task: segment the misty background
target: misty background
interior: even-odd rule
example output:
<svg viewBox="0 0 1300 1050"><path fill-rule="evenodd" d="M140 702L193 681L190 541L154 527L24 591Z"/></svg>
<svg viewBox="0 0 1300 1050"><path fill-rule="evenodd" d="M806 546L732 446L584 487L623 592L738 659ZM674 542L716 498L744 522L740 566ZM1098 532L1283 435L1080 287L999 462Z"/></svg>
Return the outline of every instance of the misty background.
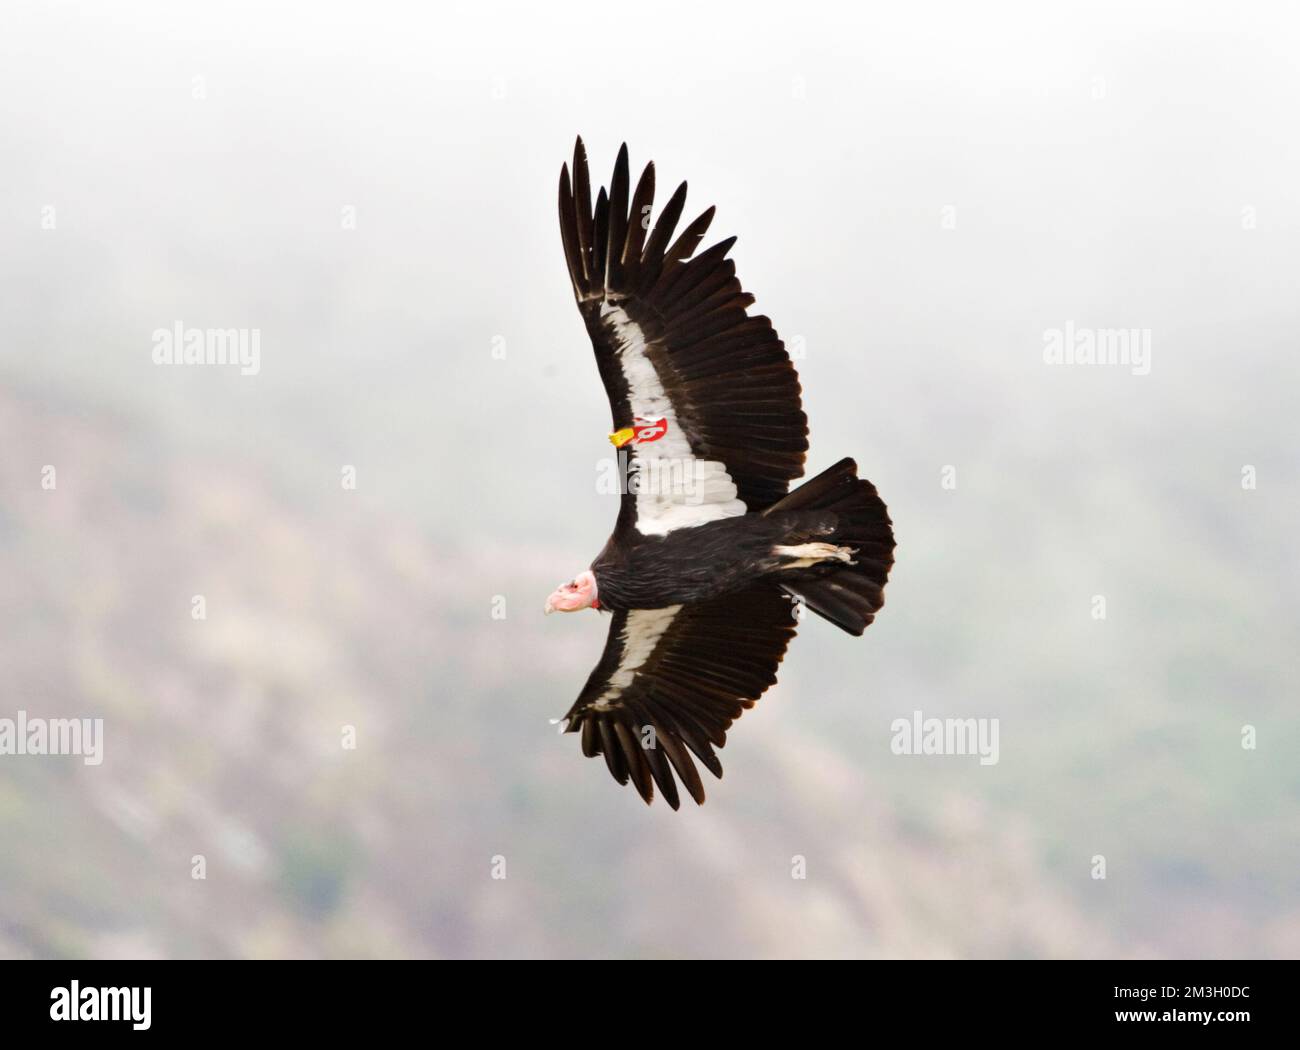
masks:
<svg viewBox="0 0 1300 1050"><path fill-rule="evenodd" d="M105 719L104 764L67 757L0 756L0 957L512 956L1294 956L1300 952L1300 729L1296 714L1297 331L1300 320L1300 18L1276 5L793 5L9 4L0 14L0 714ZM554 202L558 173L581 132L600 182L626 139L634 170L655 159L661 198L689 178L688 216L718 205L709 243L733 233L740 280L797 353L811 433L810 475L851 454L888 503L900 545L884 611L861 640L810 618L784 660L779 684L733 727L705 807L646 806L555 728L601 653L606 617L541 617L545 594L591 561L613 526L617 501L595 489L610 417L563 263ZM1001 761L891 753L892 721L923 716L999 719ZM176 325L260 330L261 370L153 364L153 331ZM1066 327L1148 331L1151 370L1044 364L1045 333Z"/></svg>

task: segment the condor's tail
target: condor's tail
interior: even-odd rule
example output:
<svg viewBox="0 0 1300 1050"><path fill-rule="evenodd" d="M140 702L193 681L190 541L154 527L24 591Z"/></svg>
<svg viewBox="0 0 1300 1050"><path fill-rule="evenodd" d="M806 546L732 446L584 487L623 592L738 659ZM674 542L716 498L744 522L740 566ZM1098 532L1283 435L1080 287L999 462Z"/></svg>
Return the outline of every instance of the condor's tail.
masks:
<svg viewBox="0 0 1300 1050"><path fill-rule="evenodd" d="M835 530L828 538L831 542L854 549L854 564L830 563L794 572L781 580L781 586L789 593L801 599L807 607L856 637L862 634L884 602L883 590L893 563L894 535L886 507L871 482L858 478L855 460L847 457L795 489L763 512L820 510L833 512L836 523Z"/></svg>

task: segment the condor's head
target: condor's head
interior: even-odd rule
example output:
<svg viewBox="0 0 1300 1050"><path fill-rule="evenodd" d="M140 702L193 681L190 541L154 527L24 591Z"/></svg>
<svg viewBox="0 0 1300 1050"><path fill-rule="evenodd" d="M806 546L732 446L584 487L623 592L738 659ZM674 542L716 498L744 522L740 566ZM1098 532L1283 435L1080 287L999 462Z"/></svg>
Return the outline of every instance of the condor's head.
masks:
<svg viewBox="0 0 1300 1050"><path fill-rule="evenodd" d="M587 608L599 608L596 579L593 572L588 570L580 573L571 581L558 587L547 599L544 611L548 614L554 611L569 612L577 611Z"/></svg>

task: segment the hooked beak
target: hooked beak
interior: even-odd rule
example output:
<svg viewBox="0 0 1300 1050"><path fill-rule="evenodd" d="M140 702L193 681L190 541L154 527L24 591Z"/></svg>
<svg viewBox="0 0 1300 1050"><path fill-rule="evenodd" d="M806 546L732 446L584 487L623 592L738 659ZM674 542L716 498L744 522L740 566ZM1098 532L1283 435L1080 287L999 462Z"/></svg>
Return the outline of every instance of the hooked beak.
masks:
<svg viewBox="0 0 1300 1050"><path fill-rule="evenodd" d="M548 597L545 604L544 609L544 614L548 615L554 612L554 607L550 598Z"/></svg>

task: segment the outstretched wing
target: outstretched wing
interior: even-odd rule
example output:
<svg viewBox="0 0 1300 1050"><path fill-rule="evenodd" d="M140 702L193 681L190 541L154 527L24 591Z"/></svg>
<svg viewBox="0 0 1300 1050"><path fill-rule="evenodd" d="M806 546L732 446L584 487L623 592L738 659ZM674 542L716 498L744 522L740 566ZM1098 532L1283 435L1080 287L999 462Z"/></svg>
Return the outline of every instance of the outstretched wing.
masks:
<svg viewBox="0 0 1300 1050"><path fill-rule="evenodd" d="M735 237L694 254L714 215L710 207L669 244L683 211L687 186L682 182L650 229L654 182L654 164L648 164L630 197L627 148L620 148L608 195L602 186L593 205L585 150L579 137L575 147L572 184L567 165L562 170L559 187L560 226L571 280L610 402L614 432L665 422L662 434L653 428L624 443L627 472L638 476L626 487L617 527L655 535L765 508L787 492L789 481L801 475L808 442L797 372L767 317L746 314L754 297L743 291L727 254Z"/></svg>
<svg viewBox="0 0 1300 1050"><path fill-rule="evenodd" d="M777 668L797 627L792 603L776 585L761 580L737 593L690 605L615 613L601 660L565 719L567 732L581 732L582 750L588 757L603 754L610 772L621 785L631 780L642 798L651 803L655 783L673 810L680 804L674 773L698 805L704 802L703 786L691 753L720 779L723 770L713 748L725 745L727 728L776 681Z"/></svg>

